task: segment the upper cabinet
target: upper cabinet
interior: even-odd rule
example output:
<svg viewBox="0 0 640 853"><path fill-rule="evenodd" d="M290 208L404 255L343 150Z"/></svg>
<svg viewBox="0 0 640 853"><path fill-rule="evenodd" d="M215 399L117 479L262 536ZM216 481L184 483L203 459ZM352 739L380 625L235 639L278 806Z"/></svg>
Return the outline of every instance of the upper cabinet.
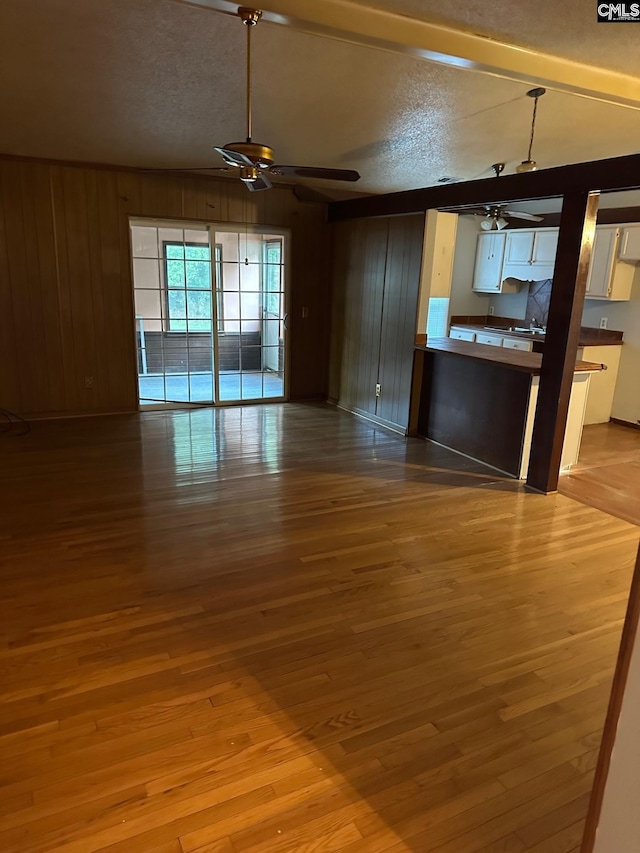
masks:
<svg viewBox="0 0 640 853"><path fill-rule="evenodd" d="M503 262L505 247L506 233L498 231L482 233L478 235L473 284L473 291L497 293L501 291Z"/></svg>
<svg viewBox="0 0 640 853"><path fill-rule="evenodd" d="M547 229L518 229L506 232L506 240L504 262L502 273L503 278L511 277L522 280L542 280L552 278L558 239L558 229L554 228Z"/></svg>
<svg viewBox="0 0 640 853"><path fill-rule="evenodd" d="M517 287L512 284L505 282L504 266L505 246L508 234L504 231L493 231L479 234L477 240L477 246L472 289L477 292L486 293L513 293L517 291Z"/></svg>
<svg viewBox="0 0 640 853"><path fill-rule="evenodd" d="M622 258L621 238L623 230L634 230L613 226L599 226L596 228L591 261L586 287L586 298L593 299L607 299L617 301L629 300L636 267L633 263L618 262L619 253Z"/></svg>
<svg viewBox="0 0 640 853"><path fill-rule="evenodd" d="M640 225L623 226L620 247L619 259L627 261L636 262L640 261Z"/></svg>

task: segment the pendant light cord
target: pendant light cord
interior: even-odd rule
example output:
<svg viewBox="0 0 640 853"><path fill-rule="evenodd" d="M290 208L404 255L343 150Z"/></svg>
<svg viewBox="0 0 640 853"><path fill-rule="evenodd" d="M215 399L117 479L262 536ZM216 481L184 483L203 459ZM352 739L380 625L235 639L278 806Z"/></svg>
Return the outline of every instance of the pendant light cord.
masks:
<svg viewBox="0 0 640 853"><path fill-rule="evenodd" d="M245 25L247 29L247 97L246 101L247 117L247 142L251 142L252 135L251 102L251 37L252 23L245 21Z"/></svg>
<svg viewBox="0 0 640 853"><path fill-rule="evenodd" d="M539 95L534 98L534 104L530 137L529 147L528 152L527 160L531 161L532 149L534 138L536 118L538 99Z"/></svg>

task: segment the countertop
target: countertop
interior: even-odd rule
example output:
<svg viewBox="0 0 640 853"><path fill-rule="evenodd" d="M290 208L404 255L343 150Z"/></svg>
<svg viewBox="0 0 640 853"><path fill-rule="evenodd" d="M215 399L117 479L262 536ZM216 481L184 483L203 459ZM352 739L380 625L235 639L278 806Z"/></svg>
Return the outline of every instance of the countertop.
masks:
<svg viewBox="0 0 640 853"><path fill-rule="evenodd" d="M480 332L488 334L504 334L511 337L525 339L544 344L546 335L538 333L519 332L511 331L506 327L500 327L497 323L494 327L489 324L477 324L451 321L451 326L457 328L468 330L476 333ZM622 333L613 333L609 330L588 329L584 328L581 331L578 346L582 348L592 346L623 346ZM613 337L614 334L619 334L620 338Z"/></svg>
<svg viewBox="0 0 640 853"><path fill-rule="evenodd" d="M424 343L416 343L415 349L424 351L448 353L459 356L475 359L489 363L500 364L511 369L522 371L534 375L541 375L542 354L510 349L448 338L433 338ZM573 372L595 372L603 369L602 364L593 362L577 361Z"/></svg>

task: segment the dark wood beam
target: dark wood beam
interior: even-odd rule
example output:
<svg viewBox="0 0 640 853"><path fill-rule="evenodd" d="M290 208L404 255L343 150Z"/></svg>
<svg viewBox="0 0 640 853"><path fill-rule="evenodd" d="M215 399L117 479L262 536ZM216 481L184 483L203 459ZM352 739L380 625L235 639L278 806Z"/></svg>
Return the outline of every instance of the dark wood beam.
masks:
<svg viewBox="0 0 640 853"><path fill-rule="evenodd" d="M542 364L527 483L531 487L543 493L555 491L557 487L580 330L586 285L594 237L599 200L599 193L579 192L564 197Z"/></svg>
<svg viewBox="0 0 640 853"><path fill-rule="evenodd" d="M329 217L330 221L421 212L431 209L441 209L489 203L500 203L524 200L559 197L564 195L594 191L630 190L640 188L640 153L621 157L564 166L533 172L424 188L382 195L370 196L329 204Z"/></svg>

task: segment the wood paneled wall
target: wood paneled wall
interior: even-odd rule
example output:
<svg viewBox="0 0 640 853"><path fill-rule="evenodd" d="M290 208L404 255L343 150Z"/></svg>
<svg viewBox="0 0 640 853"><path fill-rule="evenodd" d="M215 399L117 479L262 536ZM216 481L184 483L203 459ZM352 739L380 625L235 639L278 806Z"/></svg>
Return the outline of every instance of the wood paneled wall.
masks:
<svg viewBox="0 0 640 853"><path fill-rule="evenodd" d="M408 425L411 379L424 229L424 215L354 220L332 224L332 309L331 360L329 397L345 408L374 417L404 430ZM381 397L375 397L376 382L381 385Z"/></svg>
<svg viewBox="0 0 640 853"><path fill-rule="evenodd" d="M211 222L251 223L291 228L290 281L290 389L292 399L326 395L329 325L326 205L299 202L289 188L250 195L239 182L170 173L166 175L5 157L0 159L0 406L30 417L135 411L137 403L133 296L129 241L129 217ZM93 377L92 387L86 387L85 377Z"/></svg>

